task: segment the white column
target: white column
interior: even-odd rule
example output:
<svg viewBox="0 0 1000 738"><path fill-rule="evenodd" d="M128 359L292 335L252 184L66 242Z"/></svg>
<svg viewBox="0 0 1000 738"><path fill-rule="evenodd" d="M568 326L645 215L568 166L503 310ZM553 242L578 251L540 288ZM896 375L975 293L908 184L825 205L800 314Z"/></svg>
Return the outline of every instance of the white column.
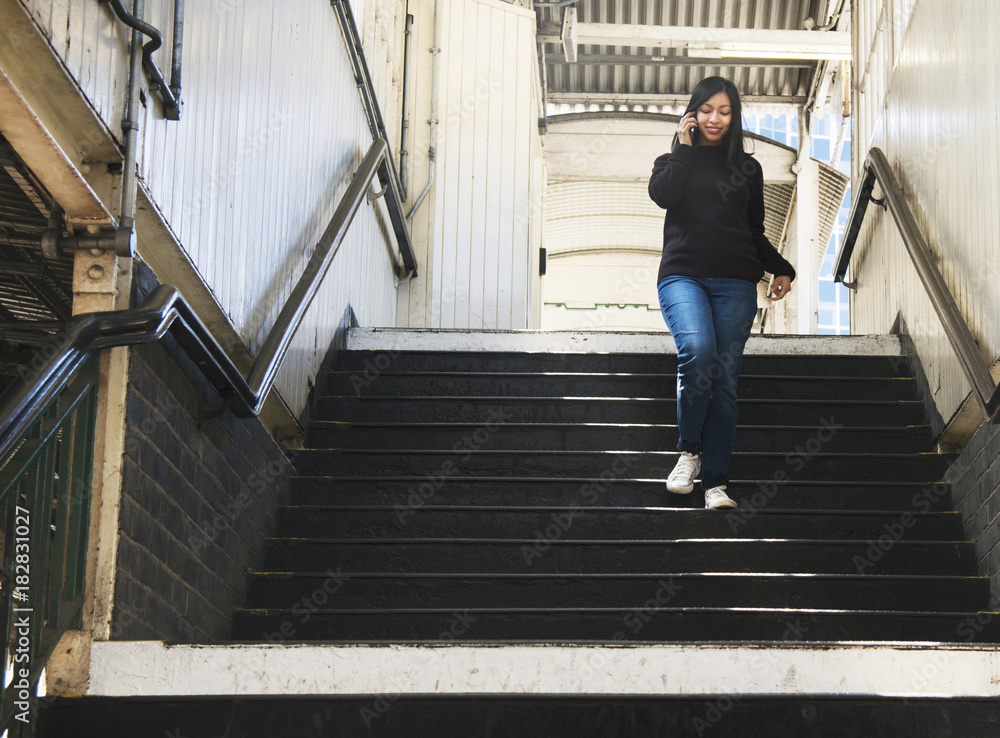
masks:
<svg viewBox="0 0 1000 738"><path fill-rule="evenodd" d="M797 176L797 228L796 237L797 249L795 269L797 274L793 294L796 300L797 316L797 333L802 334L817 334L819 249L818 239L819 225L819 169L818 162L806 155L799 158Z"/></svg>

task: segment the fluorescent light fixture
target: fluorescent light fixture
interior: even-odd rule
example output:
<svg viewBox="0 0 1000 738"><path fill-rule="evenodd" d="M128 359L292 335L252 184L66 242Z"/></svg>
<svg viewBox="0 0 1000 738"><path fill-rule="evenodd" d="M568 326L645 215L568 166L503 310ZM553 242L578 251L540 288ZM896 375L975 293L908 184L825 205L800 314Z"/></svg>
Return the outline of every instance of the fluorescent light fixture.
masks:
<svg viewBox="0 0 1000 738"><path fill-rule="evenodd" d="M688 56L702 58L737 58L791 60L840 60L851 59L850 51L845 52L814 47L783 47L775 45L722 43L711 47L698 43L692 43L687 45Z"/></svg>
<svg viewBox="0 0 1000 738"><path fill-rule="evenodd" d="M577 9L569 7L564 9L563 19L560 36L564 51L565 57L567 62L573 63L577 62Z"/></svg>
<svg viewBox="0 0 1000 738"><path fill-rule="evenodd" d="M721 57L737 58L735 57L767 59L810 60L835 60L850 59L852 55L848 52L840 52L815 49L808 50L770 49L724 48L720 50Z"/></svg>

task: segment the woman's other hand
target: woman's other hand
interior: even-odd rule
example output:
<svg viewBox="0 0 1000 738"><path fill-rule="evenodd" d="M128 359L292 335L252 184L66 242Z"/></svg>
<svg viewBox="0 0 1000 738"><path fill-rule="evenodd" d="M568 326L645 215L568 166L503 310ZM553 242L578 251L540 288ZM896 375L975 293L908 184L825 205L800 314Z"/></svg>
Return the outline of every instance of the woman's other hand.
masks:
<svg viewBox="0 0 1000 738"><path fill-rule="evenodd" d="M691 112L684 115L679 122L677 132L678 139L679 143L691 146L692 142L691 132L697 125L695 113Z"/></svg>
<svg viewBox="0 0 1000 738"><path fill-rule="evenodd" d="M791 289L791 280L789 276L785 275L779 275L774 278L770 286L770 290L772 294L771 301L776 301L785 297Z"/></svg>

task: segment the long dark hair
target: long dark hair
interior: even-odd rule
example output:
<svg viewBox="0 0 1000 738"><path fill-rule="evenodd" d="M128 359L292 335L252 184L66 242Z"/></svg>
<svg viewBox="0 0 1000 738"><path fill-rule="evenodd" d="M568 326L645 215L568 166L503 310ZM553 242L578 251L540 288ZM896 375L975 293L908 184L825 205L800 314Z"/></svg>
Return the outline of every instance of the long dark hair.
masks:
<svg viewBox="0 0 1000 738"><path fill-rule="evenodd" d="M731 166L739 167L747 155L744 146L744 134L742 118L742 106L737 88L730 80L717 76L712 76L704 79L697 84L682 117L688 113L695 112L709 99L720 92L724 92L729 98L731 105L731 122L721 144L725 152L727 163ZM696 128L691 131L692 144L697 145L700 132ZM671 150L675 150L679 142L675 132Z"/></svg>

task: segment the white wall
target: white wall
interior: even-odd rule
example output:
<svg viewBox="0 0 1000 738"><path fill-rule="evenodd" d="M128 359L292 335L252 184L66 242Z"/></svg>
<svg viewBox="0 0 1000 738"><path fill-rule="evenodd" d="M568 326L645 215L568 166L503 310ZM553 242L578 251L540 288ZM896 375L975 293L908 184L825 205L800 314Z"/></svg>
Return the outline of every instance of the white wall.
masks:
<svg viewBox="0 0 1000 738"><path fill-rule="evenodd" d="M884 149L937 259L939 266L988 363L1000 352L1000 293L995 288L1000 267L1000 119L1000 52L993 38L1000 25L1000 5L970 0L854 0L854 27L856 127L853 168L856 180L870 145ZM852 333L883 333L889 330L900 313L914 341L941 415L947 422L970 391L890 216L871 207L852 266L860 288L851 298Z"/></svg>
<svg viewBox="0 0 1000 738"><path fill-rule="evenodd" d="M411 231L421 266L421 277L399 289L399 325L415 327L519 329L531 323L532 286L538 280L533 266L537 244L536 222L540 219L542 179L538 131L538 87L533 12L498 0L439 0L442 14L437 147L434 187L412 221ZM431 47L433 43L433 0L410 0L410 11L415 17L413 90L410 117L410 203L414 202L427 181L431 74Z"/></svg>
<svg viewBox="0 0 1000 738"><path fill-rule="evenodd" d="M184 118L179 122L164 121L159 104L148 94L141 126L140 176L143 187L168 228L246 346L255 353L296 280L371 141L335 12L326 1L284 0L280 2L187 2L183 78ZM324 285L291 348L277 387L295 414L302 410L312 378L348 305L352 306L362 325L395 325L396 291L384 231L375 209L363 205ZM119 137L127 81L126 30L105 5L92 1L22 0L108 129ZM396 0L365 0L354 5L390 135L398 139L398 104L402 64L403 5ZM165 44L154 58L168 76L172 0L147 0L145 19L165 31Z"/></svg>

